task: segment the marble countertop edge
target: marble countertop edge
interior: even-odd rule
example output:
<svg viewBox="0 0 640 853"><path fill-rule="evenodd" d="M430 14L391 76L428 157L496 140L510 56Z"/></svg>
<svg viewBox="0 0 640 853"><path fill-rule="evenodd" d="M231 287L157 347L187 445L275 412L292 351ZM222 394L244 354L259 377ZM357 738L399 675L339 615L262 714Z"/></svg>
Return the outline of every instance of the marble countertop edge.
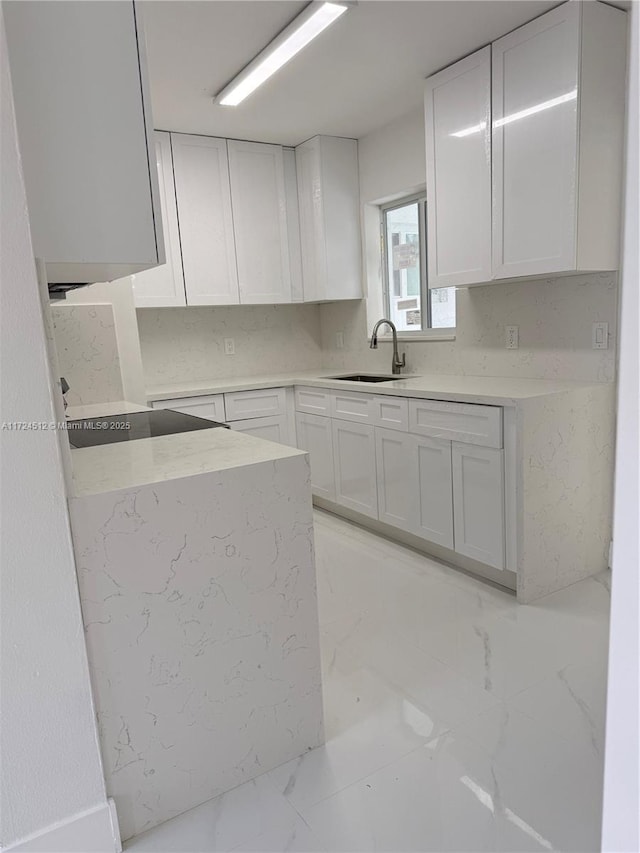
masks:
<svg viewBox="0 0 640 853"><path fill-rule="evenodd" d="M316 370L284 374L261 375L175 382L159 385L152 385L147 388L148 403L164 400L268 388L300 385L394 396L412 396L417 398L512 406L529 399L580 390L609 383L586 382L582 381L439 374L406 375L383 383L365 383L340 380L335 377L359 371L335 368L321 368ZM363 369L362 374L373 373Z"/></svg>

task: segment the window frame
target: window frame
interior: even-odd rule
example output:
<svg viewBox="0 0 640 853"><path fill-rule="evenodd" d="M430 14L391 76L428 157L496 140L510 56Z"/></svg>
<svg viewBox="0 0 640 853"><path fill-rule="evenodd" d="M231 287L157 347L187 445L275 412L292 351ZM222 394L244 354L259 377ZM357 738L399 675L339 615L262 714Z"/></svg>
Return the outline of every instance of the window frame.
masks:
<svg viewBox="0 0 640 853"><path fill-rule="evenodd" d="M428 284L427 249L427 202L426 193L424 190L379 205L380 217L380 245L382 268L383 304L386 317L391 318L391 304L390 299L391 283L389 273L389 258L386 213L418 202L419 255L421 328L414 331L398 330L398 338L416 339L455 339L456 326L440 327L435 328L431 327L432 317L431 293ZM425 328L423 317L426 317L427 324Z"/></svg>

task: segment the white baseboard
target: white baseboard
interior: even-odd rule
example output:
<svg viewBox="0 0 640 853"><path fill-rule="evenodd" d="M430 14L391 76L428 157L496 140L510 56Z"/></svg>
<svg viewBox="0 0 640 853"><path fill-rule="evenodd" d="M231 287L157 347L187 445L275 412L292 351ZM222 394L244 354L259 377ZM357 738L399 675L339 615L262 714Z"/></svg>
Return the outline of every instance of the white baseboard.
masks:
<svg viewBox="0 0 640 853"><path fill-rule="evenodd" d="M121 853L122 848L115 806L111 798L107 803L73 816L65 821L54 824L3 849L7 853L71 853Z"/></svg>

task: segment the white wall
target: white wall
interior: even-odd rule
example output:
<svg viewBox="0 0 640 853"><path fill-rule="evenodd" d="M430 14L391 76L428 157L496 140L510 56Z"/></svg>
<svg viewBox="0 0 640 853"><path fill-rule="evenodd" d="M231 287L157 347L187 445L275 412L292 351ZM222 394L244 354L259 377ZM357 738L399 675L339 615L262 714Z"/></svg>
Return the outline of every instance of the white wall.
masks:
<svg viewBox="0 0 640 853"><path fill-rule="evenodd" d="M138 309L137 313L145 377L148 386L160 385L177 381L276 373L310 369L321 366L322 360L319 306L309 305L199 307L150 309ZM224 355L224 338L234 338L235 356Z"/></svg>
<svg viewBox="0 0 640 853"><path fill-rule="evenodd" d="M1 475L2 687L2 779L1 783L2 845L7 847L58 822L65 822L83 811L107 806L93 710L57 434L53 431L1 431ZM0 285L2 421L55 421L44 327L31 242L22 172L18 152L3 21L1 25L1 193L0 226L2 242Z"/></svg>
<svg viewBox="0 0 640 853"><path fill-rule="evenodd" d="M640 397L640 306L638 284L640 277L640 174L638 161L640 145L640 7L634 2L631 12L631 36L627 142L626 189L621 298L621 325L614 518L614 542L605 764L602 849L605 853L636 852L640 849L640 742L638 733L640 685L640 584L639 580L640 550L638 521L640 513L639 401Z"/></svg>
<svg viewBox="0 0 640 853"><path fill-rule="evenodd" d="M457 319L456 340L403 343L409 371L421 373L455 373L603 381L612 381L615 375L617 308L617 274L608 273L541 280L529 280L457 290ZM369 297L368 304L361 302L335 303L321 306L322 357L324 366L349 369L389 370L391 358L390 344L384 341L376 352L369 349L367 335L375 320L383 316L378 203L424 188L426 180L423 113L419 110L359 140L360 191L363 214L363 250L365 258L365 290ZM592 350L591 345L591 328L594 321L609 322L610 345L608 350ZM506 351L504 344L504 325L518 325L520 329L520 349ZM344 349L336 349L336 334L343 331Z"/></svg>

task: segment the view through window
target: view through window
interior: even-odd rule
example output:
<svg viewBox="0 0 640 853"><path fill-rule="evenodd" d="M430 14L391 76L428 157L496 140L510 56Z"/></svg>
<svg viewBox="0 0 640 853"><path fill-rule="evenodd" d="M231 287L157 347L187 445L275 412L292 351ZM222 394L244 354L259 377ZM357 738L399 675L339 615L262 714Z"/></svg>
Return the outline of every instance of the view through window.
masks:
<svg viewBox="0 0 640 853"><path fill-rule="evenodd" d="M455 328L455 288L428 289L426 233L426 198L419 197L404 200L382 208L383 249L385 258L385 299L389 317L395 324L399 332L423 332L429 329Z"/></svg>

